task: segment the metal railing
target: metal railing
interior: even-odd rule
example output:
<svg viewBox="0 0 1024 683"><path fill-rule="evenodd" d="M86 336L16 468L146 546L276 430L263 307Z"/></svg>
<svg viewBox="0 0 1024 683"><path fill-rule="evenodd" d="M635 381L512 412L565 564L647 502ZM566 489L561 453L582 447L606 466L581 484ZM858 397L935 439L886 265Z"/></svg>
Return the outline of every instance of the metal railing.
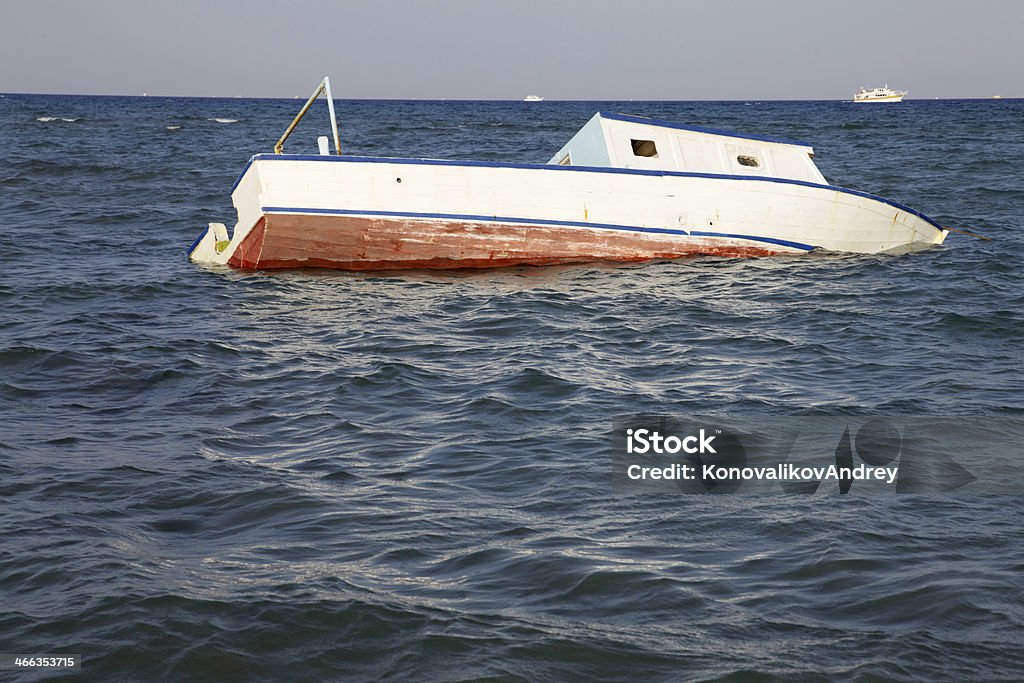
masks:
<svg viewBox="0 0 1024 683"><path fill-rule="evenodd" d="M274 148L274 154L283 154L283 145L294 129L318 97L323 93L326 97L328 105L335 147L337 154L341 155L340 141L336 119L333 99L331 91L329 78L325 76L308 100L277 142Z"/></svg>

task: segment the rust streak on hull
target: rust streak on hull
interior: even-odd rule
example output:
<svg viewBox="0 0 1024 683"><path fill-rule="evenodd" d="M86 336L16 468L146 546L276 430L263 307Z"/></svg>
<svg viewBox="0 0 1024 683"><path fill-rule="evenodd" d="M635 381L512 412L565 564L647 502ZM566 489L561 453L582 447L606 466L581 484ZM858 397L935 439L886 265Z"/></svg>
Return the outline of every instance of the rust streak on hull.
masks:
<svg viewBox="0 0 1024 683"><path fill-rule="evenodd" d="M719 239L583 228L455 221L434 221L368 217L289 214L268 214L261 218L232 255L228 264L242 269L262 269L316 267L352 270L484 268L518 265L549 265L603 261L635 262L703 255L751 257L794 252L784 248L753 246L742 240Z"/></svg>
<svg viewBox="0 0 1024 683"><path fill-rule="evenodd" d="M265 241L267 217L263 216L259 219L255 225L232 255L228 262L231 266L244 269L252 269L265 268L260 263L260 258Z"/></svg>

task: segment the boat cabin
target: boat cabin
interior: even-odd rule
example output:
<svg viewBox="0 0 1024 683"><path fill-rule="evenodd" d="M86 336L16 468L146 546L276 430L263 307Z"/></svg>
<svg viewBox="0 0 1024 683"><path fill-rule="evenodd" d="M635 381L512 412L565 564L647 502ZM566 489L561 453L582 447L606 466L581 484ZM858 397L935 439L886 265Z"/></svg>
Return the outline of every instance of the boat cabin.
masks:
<svg viewBox="0 0 1024 683"><path fill-rule="evenodd" d="M643 117L598 112L550 159L549 164L667 171L781 178L824 184L828 183L813 162L813 148L806 143L759 136L738 134L709 128L689 126Z"/></svg>

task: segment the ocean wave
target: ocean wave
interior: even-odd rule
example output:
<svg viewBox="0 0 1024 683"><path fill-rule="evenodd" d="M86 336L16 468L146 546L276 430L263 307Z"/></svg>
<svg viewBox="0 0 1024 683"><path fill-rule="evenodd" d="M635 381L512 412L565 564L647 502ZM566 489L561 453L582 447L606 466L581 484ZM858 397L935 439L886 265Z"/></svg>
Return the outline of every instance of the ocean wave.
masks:
<svg viewBox="0 0 1024 683"><path fill-rule="evenodd" d="M38 122L52 122L59 121L69 123L81 121L81 117L63 117L45 116L41 116L34 119Z"/></svg>
<svg viewBox="0 0 1024 683"><path fill-rule="evenodd" d="M179 125L168 125L167 127L166 125L166 130L172 131L177 130L179 130L183 127Z"/></svg>
<svg viewBox="0 0 1024 683"><path fill-rule="evenodd" d="M207 119L209 121L225 124L236 123L239 121L238 119L216 117Z"/></svg>

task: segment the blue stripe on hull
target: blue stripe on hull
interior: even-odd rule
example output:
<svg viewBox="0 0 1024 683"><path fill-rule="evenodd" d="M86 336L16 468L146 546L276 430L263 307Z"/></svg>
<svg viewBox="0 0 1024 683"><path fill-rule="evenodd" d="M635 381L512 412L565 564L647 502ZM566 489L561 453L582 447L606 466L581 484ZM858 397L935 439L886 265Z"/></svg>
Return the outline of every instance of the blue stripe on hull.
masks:
<svg viewBox="0 0 1024 683"><path fill-rule="evenodd" d="M787 240L762 236L692 230L647 227L559 220L444 213L429 213L397 211L282 207L262 207L262 213L325 215L348 215L447 220L567 227L625 231L656 234L668 234L686 236L713 237L744 240L771 244L804 251L811 251L815 246Z"/></svg>

